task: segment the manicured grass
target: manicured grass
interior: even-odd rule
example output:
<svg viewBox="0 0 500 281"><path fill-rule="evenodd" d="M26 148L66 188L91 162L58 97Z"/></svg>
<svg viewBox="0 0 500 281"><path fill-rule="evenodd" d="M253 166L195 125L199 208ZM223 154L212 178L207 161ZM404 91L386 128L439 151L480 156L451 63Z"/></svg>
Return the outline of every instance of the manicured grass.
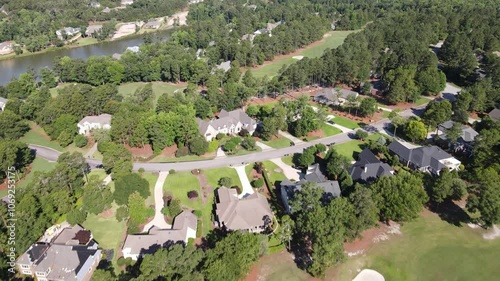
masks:
<svg viewBox="0 0 500 281"><path fill-rule="evenodd" d="M232 154L228 154L226 153L227 156L231 156L244 155L259 152L263 151L261 150L263 149L257 146L255 150L252 151L244 149L245 148L240 147L236 152Z"/></svg>
<svg viewBox="0 0 500 281"><path fill-rule="evenodd" d="M105 169L93 169L87 176L89 179L92 176L96 175L97 176L101 179L103 180L108 176L104 170Z"/></svg>
<svg viewBox="0 0 500 281"><path fill-rule="evenodd" d="M77 42L79 46L84 46L88 45L95 44L98 42L97 39L91 37L88 37L84 38L80 38Z"/></svg>
<svg viewBox="0 0 500 281"><path fill-rule="evenodd" d="M293 166L294 164L292 160L293 159L293 155L289 155L289 156L282 157L282 161L286 164L290 166Z"/></svg>
<svg viewBox="0 0 500 281"><path fill-rule="evenodd" d="M202 202L199 183L197 177L189 172L177 172L174 174L169 174L164 185L164 191L170 193L175 198L179 199L183 206L196 210L201 211L201 217L203 224L203 235L206 235L211 229L211 220L213 197L213 193L209 195L205 204ZM195 199L188 199L187 193L192 190L198 191L199 196Z"/></svg>
<svg viewBox="0 0 500 281"><path fill-rule="evenodd" d="M165 93L173 94L176 90L180 91L186 87L171 83L161 82L152 82L152 87L155 98L154 101L155 105L159 97L160 96ZM140 82L135 82L133 83L128 83L119 85L118 90L121 95L125 97L132 95L137 89L146 85L148 83Z"/></svg>
<svg viewBox="0 0 500 281"><path fill-rule="evenodd" d="M281 181L285 179L286 178L284 174L281 172L277 172L276 170L280 168L277 165L270 161L267 160L263 162L264 166L268 172L269 176L269 179L272 185L276 183L276 181Z"/></svg>
<svg viewBox="0 0 500 281"><path fill-rule="evenodd" d="M325 123L322 123L320 129L324 132L325 136L326 137L327 137L342 133L343 132L339 129L333 126L329 125Z"/></svg>
<svg viewBox="0 0 500 281"><path fill-rule="evenodd" d="M362 151L362 146L365 142L358 140L353 140L348 142L340 144L334 146L334 148L339 154L344 155L353 160L357 160L357 154ZM370 135L369 135L368 139L372 139L375 140L379 138L380 134L372 134Z"/></svg>
<svg viewBox="0 0 500 281"><path fill-rule="evenodd" d="M335 115L335 117L329 120L332 122L341 126L351 129L355 129L360 127L358 123L357 122L344 117L339 116Z"/></svg>
<svg viewBox="0 0 500 281"><path fill-rule="evenodd" d="M154 206L155 202L154 201L154 189L156 182L158 178L158 174L154 173L143 173L142 176L142 178L146 179L148 181L149 185L150 195L145 201L146 206Z"/></svg>
<svg viewBox="0 0 500 281"><path fill-rule="evenodd" d="M484 230L472 229L465 225L457 227L442 220L435 214L427 213L411 223L404 224L401 228L402 234L387 241L380 242L367 252L362 255L351 258L334 271L338 272L328 280L351 280L357 274L356 269L361 268L369 268L380 272L388 280L438 280L442 281L461 280L498 280L500 273L500 268L498 264L498 254L500 250L500 239L492 240L484 240L481 235Z"/></svg>
<svg viewBox="0 0 500 281"><path fill-rule="evenodd" d="M422 96L422 97L419 98L415 103L415 104L419 106L430 102L432 100L430 99Z"/></svg>
<svg viewBox="0 0 500 281"><path fill-rule="evenodd" d="M215 189L219 186L218 183L219 179L223 177L230 177L232 180L232 185L237 185L241 187L241 182L239 178L235 169L226 167L222 167L224 168L217 168L206 170L203 171L207 177L208 183L211 186Z"/></svg>
<svg viewBox="0 0 500 281"><path fill-rule="evenodd" d="M292 58L295 56L301 56L308 57L312 58L321 56L326 49L328 48L332 49L337 47L342 44L345 39L352 31L333 31L326 34L324 38L319 42L305 48L301 51L295 54L286 55L276 59L254 70L252 70L252 74L256 77L263 77L265 76L272 77L278 74L279 70L285 65L289 65L298 61L299 60Z"/></svg>
<svg viewBox="0 0 500 281"><path fill-rule="evenodd" d="M17 184L16 185L17 188L22 188L28 185L33 179L35 175L35 172L46 172L51 170L54 169L57 164L56 162L50 162L40 157L36 157L32 164L31 168L31 172L27 175L23 181Z"/></svg>
<svg viewBox="0 0 500 281"><path fill-rule="evenodd" d="M269 254L275 253L285 249L285 245L274 235L270 235L268 239Z"/></svg>
<svg viewBox="0 0 500 281"><path fill-rule="evenodd" d="M171 158L173 157L168 157L161 155L158 156L154 158L150 161L148 162L180 162L193 161L210 160L215 158L215 156L206 157L194 155L190 155L176 158L178 157Z"/></svg>
<svg viewBox="0 0 500 281"><path fill-rule="evenodd" d="M47 136L43 129L39 126L34 123L35 122L30 122L30 124L31 130L26 133L21 139L19 140L28 144L32 144L44 146L60 151L63 151L63 149L57 142L53 141L51 141L49 136Z"/></svg>
<svg viewBox="0 0 500 281"><path fill-rule="evenodd" d="M279 137L281 138L275 138L269 141L267 141L261 140L261 142L273 148L282 148L289 147L291 142L290 140L284 137Z"/></svg>

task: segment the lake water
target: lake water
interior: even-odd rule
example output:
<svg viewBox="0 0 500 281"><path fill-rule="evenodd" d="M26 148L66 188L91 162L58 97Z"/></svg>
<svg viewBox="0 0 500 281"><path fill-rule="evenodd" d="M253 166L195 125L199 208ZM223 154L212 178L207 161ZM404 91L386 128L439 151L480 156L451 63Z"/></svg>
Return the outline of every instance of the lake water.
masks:
<svg viewBox="0 0 500 281"><path fill-rule="evenodd" d="M143 36L134 36L115 41L103 42L96 44L73 48L55 50L37 54L9 59L0 61L0 85L6 85L12 78L17 77L21 74L24 73L31 67L37 72L42 68L47 67L51 68L55 57L60 56L60 57L67 56L73 58L77 58L86 59L91 56L110 56L116 53L123 53L127 47L138 46L144 44ZM168 31L162 31L153 33L154 41L164 41L168 40L170 32Z"/></svg>

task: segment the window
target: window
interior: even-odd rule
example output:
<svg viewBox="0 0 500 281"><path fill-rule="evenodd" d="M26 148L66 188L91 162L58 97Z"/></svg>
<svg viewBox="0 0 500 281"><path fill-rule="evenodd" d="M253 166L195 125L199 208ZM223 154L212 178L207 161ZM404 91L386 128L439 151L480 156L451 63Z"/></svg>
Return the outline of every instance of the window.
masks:
<svg viewBox="0 0 500 281"><path fill-rule="evenodd" d="M20 266L22 267L20 268L27 269L29 268L29 266L24 264Z"/></svg>
<svg viewBox="0 0 500 281"><path fill-rule="evenodd" d="M28 270L23 270L22 273L28 275L32 275L32 272Z"/></svg>

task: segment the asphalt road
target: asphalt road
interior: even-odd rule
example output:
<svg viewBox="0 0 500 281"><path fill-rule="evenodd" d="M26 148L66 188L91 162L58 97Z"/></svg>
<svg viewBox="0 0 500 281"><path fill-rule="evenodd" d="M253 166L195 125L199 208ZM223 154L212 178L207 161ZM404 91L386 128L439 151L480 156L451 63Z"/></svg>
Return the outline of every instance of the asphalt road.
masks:
<svg viewBox="0 0 500 281"><path fill-rule="evenodd" d="M135 162L132 169L137 170L142 168L146 171L152 172L167 171L172 169L178 171L186 171L196 169L207 169L230 166L235 166L260 161L268 160L282 157L289 154L300 153L306 148L313 145L321 143L327 145L344 143L353 139L350 133L342 133L337 135L323 138L289 147L254 153L245 155L228 157L224 158L199 161L162 163L140 162ZM61 152L46 147L35 145L28 146L35 151L38 156L50 161L56 161ZM389 119L384 119L363 128L371 133L383 130L389 123ZM417 107L419 108L402 111L400 115L405 117L421 115L425 106ZM91 168L95 168L100 165L102 165L102 161L94 159L87 159L87 162Z"/></svg>

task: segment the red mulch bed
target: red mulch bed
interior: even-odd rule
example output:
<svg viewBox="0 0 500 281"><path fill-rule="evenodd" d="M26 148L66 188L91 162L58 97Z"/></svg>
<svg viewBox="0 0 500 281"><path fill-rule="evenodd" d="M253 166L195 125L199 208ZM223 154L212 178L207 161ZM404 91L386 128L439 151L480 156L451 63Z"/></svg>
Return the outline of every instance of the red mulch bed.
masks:
<svg viewBox="0 0 500 281"><path fill-rule="evenodd" d="M151 146L151 145L148 144L143 147L144 148L136 147L132 147L128 145L124 145L127 150L129 150L134 158L148 158L152 156L153 154L153 150Z"/></svg>
<svg viewBox="0 0 500 281"><path fill-rule="evenodd" d="M246 104L249 105L261 105L273 102L279 101L279 99L275 99L270 97L264 97L262 98L254 98L247 102Z"/></svg>
<svg viewBox="0 0 500 281"><path fill-rule="evenodd" d="M104 218L111 218L113 215L113 211L110 207L109 209L105 210L102 212L98 214L100 216Z"/></svg>
<svg viewBox="0 0 500 281"><path fill-rule="evenodd" d="M173 145L168 147L167 147L163 149L161 154L166 157L175 157L175 153L177 150L178 149L176 144Z"/></svg>
<svg viewBox="0 0 500 281"><path fill-rule="evenodd" d="M323 130L318 130L308 133L306 137L309 138L317 137L320 138L324 137L324 133Z"/></svg>

